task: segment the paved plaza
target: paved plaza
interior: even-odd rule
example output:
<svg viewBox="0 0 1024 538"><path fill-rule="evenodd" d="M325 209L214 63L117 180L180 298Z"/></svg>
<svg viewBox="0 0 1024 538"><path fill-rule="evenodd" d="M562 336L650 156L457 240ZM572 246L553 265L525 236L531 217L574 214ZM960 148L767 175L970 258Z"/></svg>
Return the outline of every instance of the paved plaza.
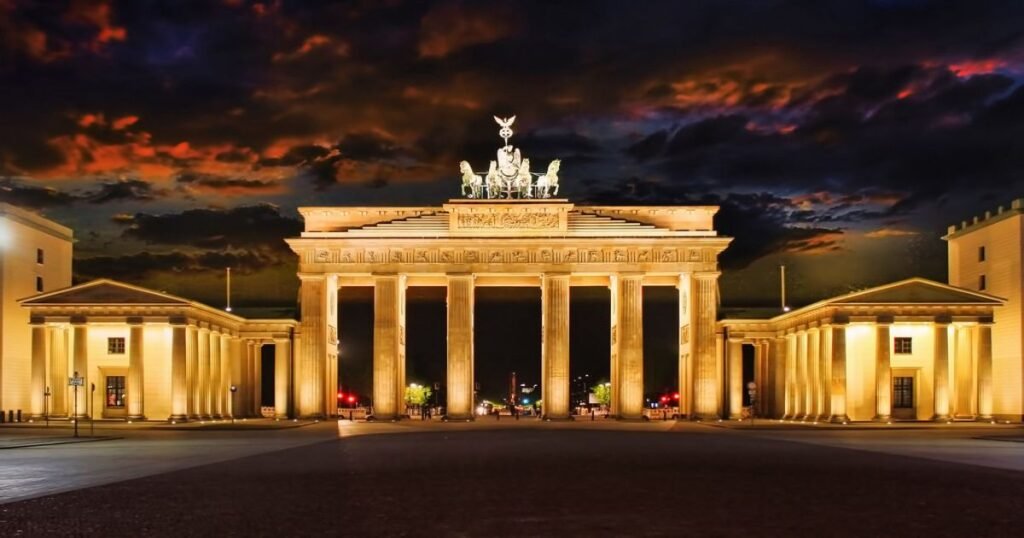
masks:
<svg viewBox="0 0 1024 538"><path fill-rule="evenodd" d="M1024 520L1020 504L1024 489L1024 430L1017 426L891 427L818 427L764 422L760 424L584 421L548 424L532 420L494 422L490 418L472 423L363 423L357 422L210 424L182 429L101 424L95 434L112 438L84 443L0 449L0 534L7 536L69 535L148 536L300 535L359 536L400 535L463 536L689 535L824 536L1016 536ZM66 429L0 427L0 438L9 446L16 439L67 435Z"/></svg>

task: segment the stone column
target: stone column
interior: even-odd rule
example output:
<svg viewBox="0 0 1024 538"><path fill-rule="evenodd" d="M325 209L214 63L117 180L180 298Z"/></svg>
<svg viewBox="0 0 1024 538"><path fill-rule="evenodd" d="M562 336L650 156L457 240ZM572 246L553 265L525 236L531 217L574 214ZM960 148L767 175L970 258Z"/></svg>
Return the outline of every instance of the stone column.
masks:
<svg viewBox="0 0 1024 538"><path fill-rule="evenodd" d="M172 421L185 421L189 413L189 404L193 394L187 383L189 336L194 334L193 326L186 326L184 320L171 320L171 330L172 334L171 347L171 414L169 418Z"/></svg>
<svg viewBox="0 0 1024 538"><path fill-rule="evenodd" d="M570 401L569 356L569 316L570 290L568 274L544 274L542 282L542 397L544 418L550 420L571 419Z"/></svg>
<svg viewBox="0 0 1024 538"><path fill-rule="evenodd" d="M302 343L300 361L301 365L296 371L301 377L296 380L298 388L297 401L297 415L301 418L321 418L325 415L324 404L325 371L328 339L327 328L328 308L327 289L330 285L337 289L336 277L330 278L321 274L315 275L300 275L301 319Z"/></svg>
<svg viewBox="0 0 1024 538"><path fill-rule="evenodd" d="M753 381L756 387L755 399L752 403L752 410L755 416L765 417L765 412L764 405L768 398L766 387L767 378L766 371L766 360L765 347L762 341L754 339L753 344L754 356ZM743 390L747 390L744 386Z"/></svg>
<svg viewBox="0 0 1024 538"><path fill-rule="evenodd" d="M891 416L891 358L890 327L892 322L892 318L879 318L876 323L876 358L875 362L876 370L876 413L875 420L882 421L888 421Z"/></svg>
<svg viewBox="0 0 1024 538"><path fill-rule="evenodd" d="M679 321L678 340L678 361L679 417L690 417L693 413L693 352L691 338L691 310L692 282L691 275L683 272L680 276L678 287L678 317Z"/></svg>
<svg viewBox="0 0 1024 538"><path fill-rule="evenodd" d="M199 389L199 334L198 327L194 324L190 323L186 328L186 340L185 353L186 369L187 415L189 419L196 419L200 418L199 407L199 402L201 401Z"/></svg>
<svg viewBox="0 0 1024 538"><path fill-rule="evenodd" d="M144 420L144 326L141 319L129 319L129 338L127 344L129 357L128 358L129 365L125 388L126 392L127 416L129 420Z"/></svg>
<svg viewBox="0 0 1024 538"><path fill-rule="evenodd" d="M30 399L31 407L29 415L33 419L43 419L46 411L45 394L46 387L47 339L47 328L42 320L33 320L31 327L31 362L30 377L31 383L30 387L31 395Z"/></svg>
<svg viewBox="0 0 1024 538"><path fill-rule="evenodd" d="M262 409L262 353L263 347L262 343L257 343L253 348L253 356L252 360L253 368L253 397L254 413L257 418L263 418ZM322 418L318 415L307 418Z"/></svg>
<svg viewBox="0 0 1024 538"><path fill-rule="evenodd" d="M785 380L785 407L784 418L795 419L797 415L798 390L797 389L797 336L795 332L788 332L784 338L785 340L784 344L786 351Z"/></svg>
<svg viewBox="0 0 1024 538"><path fill-rule="evenodd" d="M221 374L221 344L222 334L217 330L211 330L209 337L210 372L208 388L207 390L210 403L210 414L211 418L218 419L222 418L221 395L221 387L222 383Z"/></svg>
<svg viewBox="0 0 1024 538"><path fill-rule="evenodd" d="M831 345L831 362L830 369L831 377L830 382L831 422L846 423L849 421L847 406L847 383L846 360L846 322L835 321L831 327L832 340Z"/></svg>
<svg viewBox="0 0 1024 538"><path fill-rule="evenodd" d="M641 419L643 415L644 400L643 389L643 349L642 292L643 274L622 274L618 276L617 297L617 350L618 364L617 387L613 380L612 393L619 393L615 398L618 404L618 417L624 419Z"/></svg>
<svg viewBox="0 0 1024 538"><path fill-rule="evenodd" d="M943 422L950 420L949 369L949 340L948 335L950 323L950 318L940 317L933 322L934 347L933 368L933 381L934 421Z"/></svg>
<svg viewBox="0 0 1024 538"><path fill-rule="evenodd" d="M783 418L786 414L786 400L788 379L787 374L787 342L785 336L777 336L770 341L771 349L772 391L773 389L772 404L770 411L772 417L779 418Z"/></svg>
<svg viewBox="0 0 1024 538"><path fill-rule="evenodd" d="M243 363L241 355L242 347L241 339L237 336L232 336L229 341L229 355L228 367L229 383L228 392L230 396L230 400L228 412L232 418L240 418L244 416L243 367ZM230 391L230 386L234 386L236 390L233 392Z"/></svg>
<svg viewBox="0 0 1024 538"><path fill-rule="evenodd" d="M978 420L992 420L993 414L992 332L992 320L981 320L977 328L976 354L977 358L978 408Z"/></svg>
<svg viewBox="0 0 1024 538"><path fill-rule="evenodd" d="M794 418L806 419L810 411L808 407L807 350L807 334L806 330L799 330L796 335L796 370L795 387Z"/></svg>
<svg viewBox="0 0 1024 538"><path fill-rule="evenodd" d="M738 420L742 418L743 400L742 351L742 339L729 336L727 345L728 375L728 384L729 418L733 420Z"/></svg>
<svg viewBox="0 0 1024 538"><path fill-rule="evenodd" d="M714 272L693 273L691 283L692 288L691 329L691 345L694 375L692 392L694 396L694 416L700 419L717 419L722 417L721 400L721 383L719 377L719 358L716 352L716 330L718 295L718 273Z"/></svg>
<svg viewBox="0 0 1024 538"><path fill-rule="evenodd" d="M72 319L73 333L73 372L77 372L79 376L85 378L85 385L78 388L77 407L77 412L76 417L80 418L88 416L89 381L90 377L89 372L88 347L88 331L87 322L83 319Z"/></svg>
<svg viewBox="0 0 1024 538"><path fill-rule="evenodd" d="M220 342L221 346L220 351L221 362L220 377L221 381L220 386L220 409L222 417L228 418L232 416L232 394L230 390L232 383L232 363L231 348L232 336L228 333L222 333Z"/></svg>
<svg viewBox="0 0 1024 538"><path fill-rule="evenodd" d="M610 325L610 375L608 416L618 416L620 411L619 400L619 364L618 345L620 334L618 323L619 295L619 276L614 274L609 276Z"/></svg>
<svg viewBox="0 0 1024 538"><path fill-rule="evenodd" d="M447 418L457 420L472 420L474 408L474 297L474 276L470 274L450 274L447 278Z"/></svg>
<svg viewBox="0 0 1024 538"><path fill-rule="evenodd" d="M826 421L831 420L831 347L833 343L831 327L826 325L819 328L819 351L818 356L819 372L818 383L819 393L818 397L819 405L818 419Z"/></svg>
<svg viewBox="0 0 1024 538"><path fill-rule="evenodd" d="M287 419L290 413L289 406L289 391L291 374L290 371L290 340L286 339L275 339L275 418L280 419Z"/></svg>
<svg viewBox="0 0 1024 538"><path fill-rule="evenodd" d="M373 402L373 417L383 420L396 420L405 414L404 381L402 377L402 364L405 358L404 324L405 276L392 274L374 276Z"/></svg>
<svg viewBox="0 0 1024 538"><path fill-rule="evenodd" d="M807 355L807 384L806 388L807 416L808 420L815 421L817 420L821 412L819 399L820 395L819 383L821 378L820 365L820 330L816 327L810 327L807 333L806 353Z"/></svg>
<svg viewBox="0 0 1024 538"><path fill-rule="evenodd" d="M250 362L251 354L251 342L247 339L240 339L239 346L239 360L240 378L238 395L240 395L237 411L237 416L245 417L249 417L253 416L252 411L252 375Z"/></svg>
<svg viewBox="0 0 1024 538"><path fill-rule="evenodd" d="M956 342L954 359L955 389L955 399L956 405L954 411L956 419L972 419L977 417L976 406L976 392L977 386L975 375L974 353L976 349L972 327L960 324L955 326Z"/></svg>
<svg viewBox="0 0 1024 538"><path fill-rule="evenodd" d="M68 369L68 330L62 326L50 328L50 339L51 343L50 354L50 379L49 384L51 395L49 405L49 416L67 417L68 413L67 407Z"/></svg>
<svg viewBox="0 0 1024 538"><path fill-rule="evenodd" d="M196 405L197 415L202 419L207 419L211 418L209 385L210 375L210 330L206 327L200 326L198 330L197 361L197 394Z"/></svg>

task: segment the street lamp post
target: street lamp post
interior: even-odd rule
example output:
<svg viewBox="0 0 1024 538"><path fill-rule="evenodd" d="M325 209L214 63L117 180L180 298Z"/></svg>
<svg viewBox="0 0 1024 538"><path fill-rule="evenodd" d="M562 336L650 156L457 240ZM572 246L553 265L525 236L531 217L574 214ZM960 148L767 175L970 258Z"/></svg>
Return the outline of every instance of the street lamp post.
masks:
<svg viewBox="0 0 1024 538"><path fill-rule="evenodd" d="M46 423L47 429L49 425L48 404L48 400L51 394L50 387L46 386L44 392L44 415Z"/></svg>
<svg viewBox="0 0 1024 538"><path fill-rule="evenodd" d="M235 422L234 405L234 398L236 391L237 393L238 387L232 384L229 389L231 394L231 403L232 407L231 410L231 414L232 424L236 423Z"/></svg>
<svg viewBox="0 0 1024 538"><path fill-rule="evenodd" d="M90 401L88 406L90 410L89 414L90 420L90 437L94 437L94 414L95 400L94 395L96 387L95 383L90 383Z"/></svg>

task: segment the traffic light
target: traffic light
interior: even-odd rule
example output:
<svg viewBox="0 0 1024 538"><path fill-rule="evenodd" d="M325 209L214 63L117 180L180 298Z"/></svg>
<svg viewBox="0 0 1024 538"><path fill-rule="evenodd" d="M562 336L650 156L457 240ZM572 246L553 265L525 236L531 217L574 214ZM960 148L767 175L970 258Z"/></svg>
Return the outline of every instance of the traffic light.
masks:
<svg viewBox="0 0 1024 538"><path fill-rule="evenodd" d="M673 397L675 400L679 400L680 396L681 395L677 392L675 392L673 396Z"/></svg>

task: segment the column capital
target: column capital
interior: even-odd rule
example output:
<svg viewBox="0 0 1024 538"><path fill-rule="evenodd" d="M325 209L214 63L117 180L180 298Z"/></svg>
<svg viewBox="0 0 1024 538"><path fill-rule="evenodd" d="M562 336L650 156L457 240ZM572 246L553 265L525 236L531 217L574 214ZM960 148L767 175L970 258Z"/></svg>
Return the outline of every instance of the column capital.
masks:
<svg viewBox="0 0 1024 538"><path fill-rule="evenodd" d="M300 281L323 281L326 279L326 275L323 273L303 273L301 272L297 274Z"/></svg>
<svg viewBox="0 0 1024 538"><path fill-rule="evenodd" d="M744 340L744 337L740 336L733 336L731 335L727 337L727 341L730 343L738 343L742 344Z"/></svg>
<svg viewBox="0 0 1024 538"><path fill-rule="evenodd" d="M948 315L939 315L934 318L933 324L937 326L939 325L946 326L950 325L952 322L952 316Z"/></svg>
<svg viewBox="0 0 1024 538"><path fill-rule="evenodd" d="M41 326L45 325L46 321L45 317L41 316L31 316L29 321L30 325L35 326Z"/></svg>
<svg viewBox="0 0 1024 538"><path fill-rule="evenodd" d="M87 325L88 321L87 317L83 316L71 316L69 321L71 325Z"/></svg>
<svg viewBox="0 0 1024 538"><path fill-rule="evenodd" d="M721 275L721 271L705 271L701 272L696 272L690 273L693 279L694 278L705 280L717 279Z"/></svg>
<svg viewBox="0 0 1024 538"><path fill-rule="evenodd" d="M984 316L977 319L977 324L981 326L990 326L994 324L994 319L990 316Z"/></svg>
<svg viewBox="0 0 1024 538"><path fill-rule="evenodd" d="M881 326L886 326L894 324L894 316L890 315L881 315L876 317L875 324Z"/></svg>
<svg viewBox="0 0 1024 538"><path fill-rule="evenodd" d="M140 316L130 316L126 318L126 324L134 326L144 324L144 319Z"/></svg>

